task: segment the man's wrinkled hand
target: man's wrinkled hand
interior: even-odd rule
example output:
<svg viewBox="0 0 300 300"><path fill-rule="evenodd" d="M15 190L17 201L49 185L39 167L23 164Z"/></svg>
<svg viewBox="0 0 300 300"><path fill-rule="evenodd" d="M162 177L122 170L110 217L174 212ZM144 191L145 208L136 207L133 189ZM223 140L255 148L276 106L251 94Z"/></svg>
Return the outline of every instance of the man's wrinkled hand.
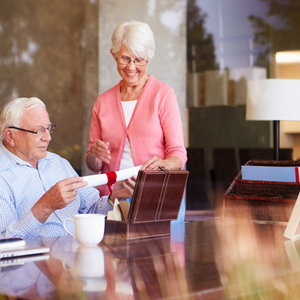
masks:
<svg viewBox="0 0 300 300"><path fill-rule="evenodd" d="M70 203L75 200L78 193L77 189L87 186L89 184L80 177L71 177L58 182L47 191L36 203L32 208L32 212L38 221L39 220L43 224L53 211L64 208Z"/></svg>

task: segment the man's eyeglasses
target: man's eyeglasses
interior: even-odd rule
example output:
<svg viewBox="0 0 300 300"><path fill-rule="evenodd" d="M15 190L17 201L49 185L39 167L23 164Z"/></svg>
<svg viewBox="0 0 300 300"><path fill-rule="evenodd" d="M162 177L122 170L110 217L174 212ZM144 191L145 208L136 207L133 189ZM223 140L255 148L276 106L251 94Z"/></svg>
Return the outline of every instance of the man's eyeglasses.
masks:
<svg viewBox="0 0 300 300"><path fill-rule="evenodd" d="M131 60L131 59L127 57L123 57L121 58L116 58L116 61L121 64L127 65L128 63L129 65L132 60L133 62L136 66L142 66L146 65L149 61L149 59L147 60L140 59L138 58Z"/></svg>
<svg viewBox="0 0 300 300"><path fill-rule="evenodd" d="M40 127L37 131L33 131L17 127L13 126L7 127L10 128L15 129L31 133L37 134L39 136L43 136L45 133L47 129L51 135L51 133L53 133L56 127L56 125L55 124L51 124L47 127Z"/></svg>

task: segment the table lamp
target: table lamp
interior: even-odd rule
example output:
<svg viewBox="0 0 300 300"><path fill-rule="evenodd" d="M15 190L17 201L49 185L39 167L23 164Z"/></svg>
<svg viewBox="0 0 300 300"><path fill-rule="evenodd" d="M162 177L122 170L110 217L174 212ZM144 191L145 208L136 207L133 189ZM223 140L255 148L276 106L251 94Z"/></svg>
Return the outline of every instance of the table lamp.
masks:
<svg viewBox="0 0 300 300"><path fill-rule="evenodd" d="M246 120L269 120L273 121L273 140L274 160L279 160L279 124L280 120L291 121L295 121L300 120L300 80L294 79L263 79L261 80L248 80L247 85L246 116Z"/></svg>

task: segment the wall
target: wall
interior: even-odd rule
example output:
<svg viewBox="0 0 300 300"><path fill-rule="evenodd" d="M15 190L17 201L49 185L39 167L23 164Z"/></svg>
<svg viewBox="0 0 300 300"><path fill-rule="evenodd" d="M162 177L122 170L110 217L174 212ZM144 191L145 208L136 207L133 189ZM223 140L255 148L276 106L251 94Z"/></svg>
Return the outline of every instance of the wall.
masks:
<svg viewBox="0 0 300 300"><path fill-rule="evenodd" d="M84 111L86 99L95 99L97 94L98 82L97 51L98 47L98 1L82 0L84 1L70 0L37 1L33 0L20 1L16 0L0 0L0 106L11 99L19 97L38 97L45 102L52 122L57 125L48 149L68 159L74 168L80 172L82 161L82 155L86 150L81 141L89 138L83 131L83 122L90 124L90 106ZM96 78L96 86L92 80ZM90 96L95 91L95 95Z"/></svg>

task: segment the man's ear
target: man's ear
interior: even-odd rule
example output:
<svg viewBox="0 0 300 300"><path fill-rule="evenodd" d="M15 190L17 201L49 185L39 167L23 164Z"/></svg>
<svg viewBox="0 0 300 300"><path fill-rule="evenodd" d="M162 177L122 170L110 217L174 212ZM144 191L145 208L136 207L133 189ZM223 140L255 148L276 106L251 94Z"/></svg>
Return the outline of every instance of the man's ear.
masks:
<svg viewBox="0 0 300 300"><path fill-rule="evenodd" d="M13 134L12 130L9 128L5 128L3 132L4 140L5 143L12 147L15 145L15 140L14 142Z"/></svg>

